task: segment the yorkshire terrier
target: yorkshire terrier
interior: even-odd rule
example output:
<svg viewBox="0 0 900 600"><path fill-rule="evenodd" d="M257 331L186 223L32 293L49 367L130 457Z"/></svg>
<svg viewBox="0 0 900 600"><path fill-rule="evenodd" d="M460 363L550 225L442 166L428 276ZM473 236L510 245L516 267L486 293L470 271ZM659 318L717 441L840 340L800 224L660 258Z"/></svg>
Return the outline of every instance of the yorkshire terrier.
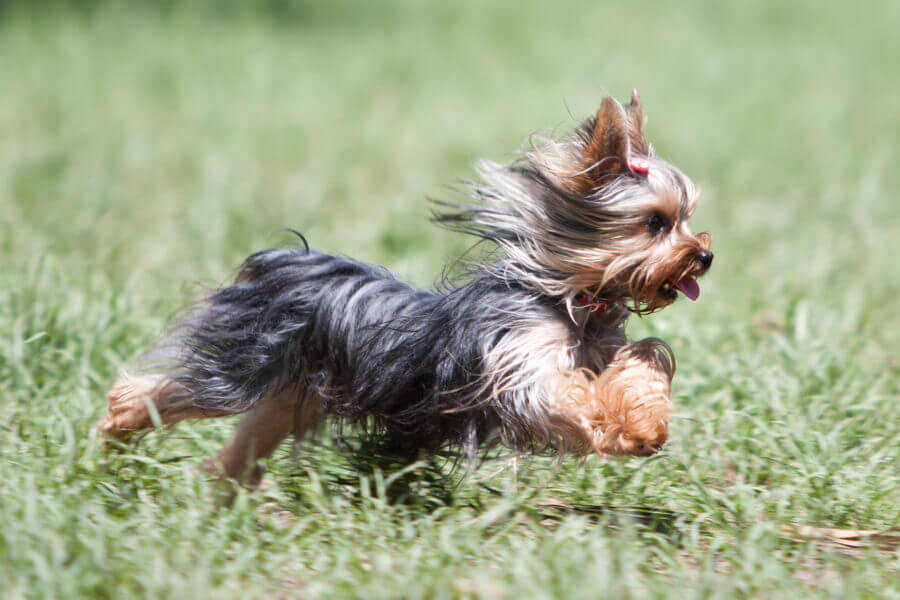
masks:
<svg viewBox="0 0 900 600"><path fill-rule="evenodd" d="M493 257L469 268L465 283L427 292L408 285L382 268L300 246L262 251L246 259L233 284L213 292L151 352L159 369L138 375L122 375L108 393L108 415L97 425L104 436L121 439L134 432L187 419L247 414L213 462L221 474L253 487L263 473L257 461L269 457L285 437L300 439L328 416L379 433L396 452L419 456L449 448L473 458L478 448L501 443L515 451L649 456L659 451L668 436L674 356L666 343L656 337L629 343L623 328L630 313L648 314L670 305L681 293L695 301L700 293L696 278L708 271L713 259L710 234L692 232L688 224L699 194L690 180L675 167L657 157L643 135L644 113L636 89L627 106L605 97L596 116L586 120L568 137L538 140L513 164L478 163L479 181L466 182L473 204L441 204L434 221L494 243Z"/></svg>

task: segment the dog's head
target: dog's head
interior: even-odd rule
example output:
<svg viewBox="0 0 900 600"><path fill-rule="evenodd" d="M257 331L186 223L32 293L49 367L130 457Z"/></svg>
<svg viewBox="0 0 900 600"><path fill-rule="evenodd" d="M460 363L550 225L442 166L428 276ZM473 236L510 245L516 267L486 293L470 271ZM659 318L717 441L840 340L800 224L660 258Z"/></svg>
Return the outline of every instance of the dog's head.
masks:
<svg viewBox="0 0 900 600"><path fill-rule="evenodd" d="M664 307L676 300L679 291L694 301L700 294L696 278L706 272L713 261L709 233L694 233L687 222L695 210L698 193L692 182L674 166L656 157L643 132L644 114L636 89L627 107L610 98L605 98L596 116L586 120L570 137L545 139L536 144L511 166L485 162L478 165L483 181L469 184L473 194L483 205L440 216L438 220L493 241L506 251L505 273L513 273L547 293L573 302L580 295L606 302L628 304L635 312L648 313Z"/></svg>

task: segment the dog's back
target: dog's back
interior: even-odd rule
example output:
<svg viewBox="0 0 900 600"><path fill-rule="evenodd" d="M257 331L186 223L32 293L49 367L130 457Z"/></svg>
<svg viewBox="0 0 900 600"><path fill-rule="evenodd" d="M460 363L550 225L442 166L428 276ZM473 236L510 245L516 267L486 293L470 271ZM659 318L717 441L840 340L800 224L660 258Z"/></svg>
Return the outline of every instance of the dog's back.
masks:
<svg viewBox="0 0 900 600"><path fill-rule="evenodd" d="M288 388L299 388L297 399L313 397L322 404L322 412L351 421L371 418L402 446L419 449L440 447L446 441L465 443L475 430L488 431L488 427L474 427L496 419L487 405L476 406L477 387L492 368L484 360L517 323L509 313L557 312L534 302L531 293L509 289L509 285L487 275L441 294L423 290L402 282L382 267L302 248L286 248L254 253L242 266L234 283L211 294L206 304L187 317L160 347L170 362L169 378L176 383L174 395L181 395L194 406L209 411L235 413L247 411L263 399Z"/></svg>

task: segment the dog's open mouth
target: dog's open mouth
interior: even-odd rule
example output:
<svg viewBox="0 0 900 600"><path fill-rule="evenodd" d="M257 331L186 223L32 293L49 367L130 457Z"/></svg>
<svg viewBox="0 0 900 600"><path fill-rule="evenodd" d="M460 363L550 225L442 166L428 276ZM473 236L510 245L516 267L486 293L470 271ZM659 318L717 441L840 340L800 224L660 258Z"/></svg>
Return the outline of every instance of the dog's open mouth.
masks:
<svg viewBox="0 0 900 600"><path fill-rule="evenodd" d="M690 276L686 276L679 280L672 278L663 286L663 293L673 299L678 296L676 290L680 291L692 301L696 301L700 294L700 288L696 279Z"/></svg>

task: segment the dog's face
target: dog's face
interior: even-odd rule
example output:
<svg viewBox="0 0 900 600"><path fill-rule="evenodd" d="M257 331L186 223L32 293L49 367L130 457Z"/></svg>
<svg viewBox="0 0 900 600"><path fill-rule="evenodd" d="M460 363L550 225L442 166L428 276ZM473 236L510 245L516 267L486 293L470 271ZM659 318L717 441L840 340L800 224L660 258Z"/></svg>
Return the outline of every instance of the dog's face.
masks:
<svg viewBox="0 0 900 600"><path fill-rule="evenodd" d="M461 212L436 215L439 222L497 243L509 255L502 268L537 288L574 304L580 294L604 301L625 304L640 313L652 312L673 303L680 292L694 300L700 294L696 278L707 271L712 262L709 233L694 234L688 224L699 194L691 181L675 167L655 156L643 133L644 113L635 90L627 107L610 98L604 99L596 117L588 119L569 137L540 140L519 162L509 166L483 161L478 169L483 182L469 182L470 191L482 206L463 206Z"/></svg>
<svg viewBox="0 0 900 600"><path fill-rule="evenodd" d="M622 190L604 199L597 210L610 222L597 230L592 245L585 246L584 253L591 258L580 265L578 286L589 294L600 298L630 304L637 312L652 312L671 304L680 293L694 301L701 294L697 279L708 271L712 263L711 238L708 233L696 233L690 228L689 220L695 209L697 193L690 181L669 164L649 157L643 163L649 171L619 176L628 180L612 183Z"/></svg>
<svg viewBox="0 0 900 600"><path fill-rule="evenodd" d="M550 157L536 150L530 157L557 187L567 193L546 206L553 222L566 228L557 227L555 243L561 259L555 266L567 276L573 289L603 300L631 304L637 312L651 312L672 304L680 292L694 301L701 293L696 278L705 274L712 264L711 237L708 233L693 233L688 222L695 209L698 193L692 182L674 166L653 156L652 148L643 136L643 110L636 90L630 104L624 107L610 97L605 99L596 117L585 122L566 146L557 145Z"/></svg>

